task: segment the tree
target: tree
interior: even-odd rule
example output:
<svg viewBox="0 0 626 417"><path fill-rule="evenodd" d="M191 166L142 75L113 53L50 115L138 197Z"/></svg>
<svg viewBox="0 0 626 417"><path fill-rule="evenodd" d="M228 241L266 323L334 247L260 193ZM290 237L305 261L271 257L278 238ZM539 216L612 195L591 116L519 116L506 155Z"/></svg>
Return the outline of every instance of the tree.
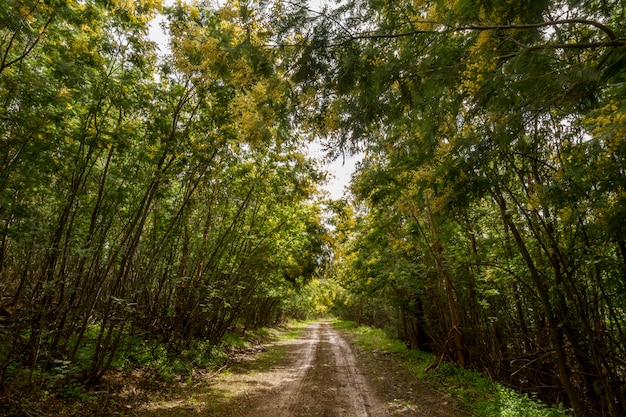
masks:
<svg viewBox="0 0 626 417"><path fill-rule="evenodd" d="M624 395L614 388L623 378L618 359L601 346L622 351L612 337L620 333L624 323L610 311L622 301L611 276L622 276L621 237L600 234L601 225L624 219L620 200L622 161L615 140L620 137L621 113L614 94L621 95L624 78L624 36L618 23L624 12L616 3L576 5L543 1L517 6L503 3L433 2L404 3L352 2L322 14L300 33L294 48L299 59L293 74L308 108L316 110L310 124L330 138L329 146L336 150L364 147L368 158L352 187L358 202L368 206L368 228L402 232L399 236L377 232L367 246L357 244L344 259L369 259L376 264L399 264L391 242L406 242L413 249L400 257L439 276L438 280L407 279L421 290L421 301L438 309L444 299L450 312L439 310L435 317L448 318L447 328L430 330L430 338L450 341L449 329L458 329L452 356L460 363L484 366L521 389L534 390L543 385L559 384L560 390L541 390L544 396L556 402L566 400L578 415L621 415L624 411ZM386 297L393 272L382 269L379 290L369 294ZM530 385L508 377L525 372L535 368ZM378 274L363 264L358 275L365 283ZM451 344L441 343L435 348L445 356ZM504 320L510 305L516 306L516 315ZM538 369L550 369L547 375L538 374ZM428 290L439 296L428 298Z"/></svg>
<svg viewBox="0 0 626 417"><path fill-rule="evenodd" d="M135 331L168 345L171 350L180 352L199 337L217 345L225 333L236 326L266 325L280 316L287 302L282 296L310 279L324 263L324 230L318 208L311 200L321 176L315 164L298 150L301 140L292 123L289 90L276 64L278 57L263 45L267 34L258 29L256 12L234 4L215 9L204 3L175 5L166 10L173 53L159 58L147 36L147 25L159 6L151 2L34 4L27 10L16 2L2 12L10 24L2 28L2 68L0 76L2 131L0 190L0 287L4 293L0 305L7 318L0 323L0 383L24 376L14 370L27 369L27 383L51 383L79 375L83 382L93 383L103 376Z"/></svg>

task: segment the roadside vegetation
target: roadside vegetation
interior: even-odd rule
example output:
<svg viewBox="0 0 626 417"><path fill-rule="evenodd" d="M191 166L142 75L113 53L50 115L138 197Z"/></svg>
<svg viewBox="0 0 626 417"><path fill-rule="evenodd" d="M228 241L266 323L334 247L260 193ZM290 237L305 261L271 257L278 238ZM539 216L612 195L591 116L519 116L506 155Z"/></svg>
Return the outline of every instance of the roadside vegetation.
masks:
<svg viewBox="0 0 626 417"><path fill-rule="evenodd" d="M494 380L483 373L462 368L451 362L439 362L437 357L433 354L414 349L409 349L404 342L389 336L382 330L366 326L358 325L353 321L333 320L332 325L336 328L342 330L348 334L352 343L356 345L358 349L390 353L416 378L430 383L441 391L459 399L475 417L565 417L570 416L569 412L562 407L548 406L532 395L522 395Z"/></svg>
<svg viewBox="0 0 626 417"><path fill-rule="evenodd" d="M412 347L433 352L444 370L452 362L462 368L483 370L505 386L573 410L577 416L622 417L626 414L626 135L626 14L623 1L533 0L525 3L500 0L343 0L314 11L308 1L194 0L163 3L159 0L0 0L0 407L11 407L35 393L48 401L59 396L89 400L87 392L117 370L140 364L165 381L190 372L189 364L222 359L220 348L228 333L243 334L290 319L331 312L342 318L384 329ZM306 151L318 140L330 160L357 153L363 156L343 199L330 202L322 188L327 178L320 161ZM148 34L156 16L162 17L165 42L158 46Z"/></svg>
<svg viewBox="0 0 626 417"><path fill-rule="evenodd" d="M236 364L254 357L255 369L266 369L282 359L285 353L285 348L274 344L282 340L291 340L299 337L310 322L290 320L272 328L262 327L252 331L227 333L218 345L197 341L181 352L169 350L167 346L157 340L138 336L125 338L124 345L118 351L106 375L96 384L84 384L76 376L80 365L59 364L45 374L43 383L35 387L27 382L26 375L14 375L8 388L11 396L4 397L0 405L2 416L38 416L57 415L62 416L107 415L136 415L136 408L146 402L158 403L159 399L183 392L192 404L192 398L205 392L207 382L220 375L227 375ZM88 358L92 352L86 351L80 353Z"/></svg>

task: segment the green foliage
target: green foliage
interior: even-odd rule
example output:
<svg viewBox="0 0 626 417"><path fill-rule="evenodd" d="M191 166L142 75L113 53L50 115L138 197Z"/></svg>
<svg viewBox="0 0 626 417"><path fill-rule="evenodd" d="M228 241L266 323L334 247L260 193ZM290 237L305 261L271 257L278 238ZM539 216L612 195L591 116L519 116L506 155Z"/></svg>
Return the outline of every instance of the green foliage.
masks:
<svg viewBox="0 0 626 417"><path fill-rule="evenodd" d="M310 125L324 134L332 151L359 148L365 156L351 182L352 201L338 208L335 233L337 245L331 275L342 288L333 311L345 319L375 325L419 348L430 350L463 366L485 369L502 383L525 392L533 387L560 387L540 389L537 396L548 402L564 402L578 414L624 415L626 398L620 389L626 374L622 366L624 321L620 311L624 287L614 280L625 273L626 247L623 236L624 212L624 85L626 78L624 27L616 23L625 11L615 3L566 4L553 1L532 2L521 7L510 2L384 2L364 0L328 12L310 24L322 26L315 41L330 47L316 49L302 31L305 46L295 72L308 110L315 110ZM313 77L300 80L311 65ZM542 354L548 345L554 355Z"/></svg>
<svg viewBox="0 0 626 417"><path fill-rule="evenodd" d="M566 400L577 413L624 414L624 333L624 215L626 65L623 7L617 2L564 3L540 0L521 6L508 2L409 2L351 1L315 15L300 5L281 2L239 4L179 3L163 9L170 48L160 56L146 33L149 22L161 7L157 2L43 2L2 0L0 7L0 251L0 384L22 378L32 385L57 384L80 370L88 382L98 381L110 366L126 366L133 361L158 368L166 379L187 365L176 361L177 354L202 363L231 329L269 326L289 315L304 317L333 313L360 323L375 323L408 344L437 352L461 364L489 369L496 378L523 391L532 386L562 387L538 393L547 400ZM351 202L318 202L317 185L325 180L316 162L302 152L306 138L326 137L330 156L363 149L366 156L354 178ZM334 212L334 219L324 219L322 204Z"/></svg>
<svg viewBox="0 0 626 417"><path fill-rule="evenodd" d="M87 383L94 383L111 367L145 366L156 370L166 380L190 370L189 363L207 367L222 354L216 347L229 329L265 327L281 320L287 305L287 295L312 280L328 261L327 239L319 205L312 200L323 177L314 161L301 152L302 139L292 124L290 92L283 74L276 70L280 58L265 46L270 36L257 21L262 16L242 16L237 6L214 7L206 3L174 5L163 10L171 49L158 56L156 46L147 36L148 24L161 7L157 2L102 2L90 1L61 3L3 1L0 11L0 83L0 142L0 305L3 321L0 336L0 385L21 375L29 385L55 385L80 374Z"/></svg>
<svg viewBox="0 0 626 417"><path fill-rule="evenodd" d="M332 323L335 328L350 332L350 337L362 348L367 350L393 353L410 372L415 377L432 383L461 401L479 417L525 416L534 416L549 417L566 416L570 414L562 407L548 407L536 398L520 394L492 380L482 373L460 367L454 363L446 362L441 363L433 369L432 365L437 360L433 354L408 348L404 343L385 334L382 330L364 326L358 326L353 322L340 320L336 320Z"/></svg>
<svg viewBox="0 0 626 417"><path fill-rule="evenodd" d="M248 346L249 346L249 342L242 337L242 336L229 333L227 333L222 339L222 343L229 348L244 348Z"/></svg>
<svg viewBox="0 0 626 417"><path fill-rule="evenodd" d="M94 398L88 391L84 385L75 382L64 385L62 388L60 394L63 399L67 401L86 401Z"/></svg>
<svg viewBox="0 0 626 417"><path fill-rule="evenodd" d="M134 336L125 347L120 350L113 362L113 366L126 370L142 368L154 373L157 378L165 382L172 382L175 377L191 377L194 369L212 369L221 365L227 359L228 349L223 349L211 342L206 340L196 339L185 349L181 351L174 350L162 341L150 338L148 334ZM233 347L227 341L234 340L243 345L245 341L238 337L226 338L224 342L225 346Z"/></svg>
<svg viewBox="0 0 626 417"><path fill-rule="evenodd" d="M491 400L477 406L477 416L482 417L523 417L527 416L552 417L566 416L570 414L561 407L547 407L536 400L528 396L522 396L510 389L496 384L497 391Z"/></svg>
<svg viewBox="0 0 626 417"><path fill-rule="evenodd" d="M304 320L319 317L325 317L330 313L341 289L335 280L314 278L308 282L295 290L288 293L285 308L287 315L291 317Z"/></svg>

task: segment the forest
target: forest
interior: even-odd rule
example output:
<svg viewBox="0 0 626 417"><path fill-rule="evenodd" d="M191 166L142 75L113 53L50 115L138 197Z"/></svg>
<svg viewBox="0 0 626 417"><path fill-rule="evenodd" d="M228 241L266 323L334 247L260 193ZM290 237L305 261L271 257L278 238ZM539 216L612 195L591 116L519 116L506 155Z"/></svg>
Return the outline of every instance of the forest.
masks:
<svg viewBox="0 0 626 417"><path fill-rule="evenodd" d="M346 0L319 6L300 0L194 0L163 4L158 0L0 0L0 386L5 394L12 386L47 386L74 378L85 384L95 383L128 352L130 339L141 337L180 353L202 340L209 353L232 328L249 329L323 312L385 329L413 348L433 352L438 359L485 372L514 389L569 408L575 416L622 416L626 414L626 75L626 4L620 0L534 0L527 2L500 0ZM308 149L315 140L322 142L328 160L363 154L345 198L332 201L323 190L328 174ZM149 35L149 26L160 15L168 45L159 45Z"/></svg>

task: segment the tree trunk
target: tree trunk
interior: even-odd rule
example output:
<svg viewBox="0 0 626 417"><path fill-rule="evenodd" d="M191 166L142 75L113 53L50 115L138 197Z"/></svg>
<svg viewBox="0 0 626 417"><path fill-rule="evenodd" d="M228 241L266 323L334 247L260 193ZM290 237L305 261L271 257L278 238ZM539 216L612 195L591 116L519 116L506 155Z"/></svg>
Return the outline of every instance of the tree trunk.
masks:
<svg viewBox="0 0 626 417"><path fill-rule="evenodd" d="M551 345L555 352L560 381L567 395L571 405L575 412L579 415L584 415L584 408L578 394L575 390L571 382L571 377L569 367L567 363L567 356L563 342L563 335L552 308L545 280L540 274L527 248L524 240L516 225L507 210L507 206L504 198L501 194L495 193L493 195L501 211L501 215L505 223L508 227L527 266L541 302L545 316L548 325Z"/></svg>

